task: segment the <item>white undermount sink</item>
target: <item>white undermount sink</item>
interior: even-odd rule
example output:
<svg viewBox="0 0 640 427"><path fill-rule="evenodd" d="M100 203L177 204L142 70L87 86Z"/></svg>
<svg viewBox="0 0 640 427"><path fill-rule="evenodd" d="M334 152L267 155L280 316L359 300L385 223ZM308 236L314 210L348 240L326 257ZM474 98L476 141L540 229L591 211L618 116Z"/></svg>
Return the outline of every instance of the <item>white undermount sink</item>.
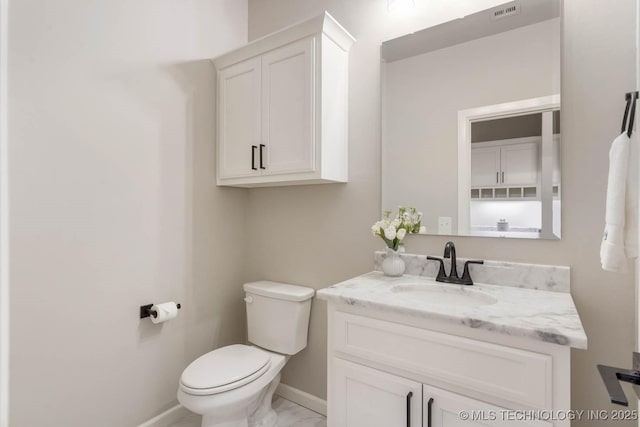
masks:
<svg viewBox="0 0 640 427"><path fill-rule="evenodd" d="M400 297L416 302L432 305L461 306L468 307L489 305L497 303L496 298L481 291L473 289L469 286L446 284L410 283L395 285L390 289Z"/></svg>

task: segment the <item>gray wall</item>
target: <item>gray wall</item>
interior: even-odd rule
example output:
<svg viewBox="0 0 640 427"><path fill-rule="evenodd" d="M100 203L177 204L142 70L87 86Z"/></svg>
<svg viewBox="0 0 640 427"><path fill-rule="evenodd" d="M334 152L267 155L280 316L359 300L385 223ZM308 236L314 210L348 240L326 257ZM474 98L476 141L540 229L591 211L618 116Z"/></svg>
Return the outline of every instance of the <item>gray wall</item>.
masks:
<svg viewBox="0 0 640 427"><path fill-rule="evenodd" d="M207 59L246 42L247 2L235 0L62 0L10 0L9 60L11 307L11 355L10 427L59 426L132 427L175 405L178 380L184 367L199 355L219 346L245 339L242 293L246 191L215 187L214 68ZM159 326L138 318L139 305L169 300L179 301L185 306L177 319Z"/></svg>
<svg viewBox="0 0 640 427"><path fill-rule="evenodd" d="M572 267L572 293L589 338L589 350L572 352L572 406L576 409L611 408L595 367L597 363L625 366L629 365L634 338L634 271L619 275L603 272L599 265L599 246L603 229L608 147L619 129L624 102L623 94L635 87L635 1L565 0L562 65L563 175L563 237L561 241L531 241L461 237L455 239L460 253L467 257L568 265ZM369 227L380 215L380 103L379 42L462 15L471 2L452 5L444 0L417 3L417 16L404 18L387 15L384 1L358 0L249 0L249 39L254 39L326 9L358 39L350 54L350 180L348 184L250 190L248 228L250 238L248 272L249 278L278 280L321 288L372 269L372 252L383 244L370 235ZM326 320L324 303L317 301L313 304L309 347L290 361L284 372L283 382L323 398L326 394ZM407 241L407 252L440 254L447 237L420 237L414 236ZM607 421L597 425L636 425L632 422ZM475 8L489 7L489 2L473 2ZM594 425L587 421L573 425Z"/></svg>

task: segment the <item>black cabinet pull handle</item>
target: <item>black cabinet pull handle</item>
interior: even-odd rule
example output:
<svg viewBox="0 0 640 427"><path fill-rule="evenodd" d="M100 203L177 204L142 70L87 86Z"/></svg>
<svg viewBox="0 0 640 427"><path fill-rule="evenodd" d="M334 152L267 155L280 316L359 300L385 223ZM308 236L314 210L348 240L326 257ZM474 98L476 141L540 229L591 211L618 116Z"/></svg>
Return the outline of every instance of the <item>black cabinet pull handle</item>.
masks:
<svg viewBox="0 0 640 427"><path fill-rule="evenodd" d="M432 427L432 405L434 401L433 397L428 400L427 407L427 427Z"/></svg>
<svg viewBox="0 0 640 427"><path fill-rule="evenodd" d="M407 395L406 398L406 425L407 427L411 427L411 399L414 393L410 391Z"/></svg>
<svg viewBox="0 0 640 427"><path fill-rule="evenodd" d="M251 146L252 151L251 156L251 169L253 170L257 170L257 168L255 166L255 151L258 147L254 145Z"/></svg>
<svg viewBox="0 0 640 427"><path fill-rule="evenodd" d="M499 172L496 172L496 183L499 183Z"/></svg>
<svg viewBox="0 0 640 427"><path fill-rule="evenodd" d="M260 165L260 169L267 169L264 167L263 160L263 151L265 147L265 145L264 144L260 144L259 161Z"/></svg>
<svg viewBox="0 0 640 427"><path fill-rule="evenodd" d="M505 180L504 182L504 170L502 173L502 182L504 185Z"/></svg>

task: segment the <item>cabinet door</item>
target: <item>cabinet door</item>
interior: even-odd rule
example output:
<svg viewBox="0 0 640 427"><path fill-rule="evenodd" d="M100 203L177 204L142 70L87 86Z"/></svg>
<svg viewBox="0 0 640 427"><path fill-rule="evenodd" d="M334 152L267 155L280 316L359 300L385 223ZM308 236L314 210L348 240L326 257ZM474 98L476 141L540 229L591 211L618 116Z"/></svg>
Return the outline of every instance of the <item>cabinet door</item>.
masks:
<svg viewBox="0 0 640 427"><path fill-rule="evenodd" d="M538 144L534 142L532 143L525 143L502 146L501 151L501 161L502 173L501 180L503 185L536 185L538 182Z"/></svg>
<svg viewBox="0 0 640 427"><path fill-rule="evenodd" d="M260 140L260 101L261 67L260 58L253 58L218 71L218 80L218 177L222 179L227 178L244 177L258 174L258 152ZM252 162L255 166L256 170L252 169Z"/></svg>
<svg viewBox="0 0 640 427"><path fill-rule="evenodd" d="M512 411L463 396L423 384L423 410L424 426L439 427L553 427L551 423L526 419L528 415L536 411Z"/></svg>
<svg viewBox="0 0 640 427"><path fill-rule="evenodd" d="M476 187L487 186L492 187L500 184L500 147L484 147L482 148L472 148L471 153L471 186Z"/></svg>
<svg viewBox="0 0 640 427"><path fill-rule="evenodd" d="M333 358L332 373L332 394L329 401L330 409L330 427L420 427L422 419L422 387L420 383L372 369L337 358Z"/></svg>
<svg viewBox="0 0 640 427"><path fill-rule="evenodd" d="M262 56L262 140L264 157L262 174L266 175L308 172L315 170L314 106L315 72L315 38L307 38L272 51Z"/></svg>

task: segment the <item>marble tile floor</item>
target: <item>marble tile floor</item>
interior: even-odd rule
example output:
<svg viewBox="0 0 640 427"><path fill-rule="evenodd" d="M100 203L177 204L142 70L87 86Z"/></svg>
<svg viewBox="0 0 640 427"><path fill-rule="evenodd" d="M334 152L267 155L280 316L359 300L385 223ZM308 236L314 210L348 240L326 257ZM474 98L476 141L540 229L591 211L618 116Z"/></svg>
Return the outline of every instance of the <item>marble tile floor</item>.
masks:
<svg viewBox="0 0 640 427"><path fill-rule="evenodd" d="M278 396L275 396L272 406L278 415L278 419L276 427L326 427L326 417ZM191 414L168 427L200 427L201 423L201 417L195 414Z"/></svg>

